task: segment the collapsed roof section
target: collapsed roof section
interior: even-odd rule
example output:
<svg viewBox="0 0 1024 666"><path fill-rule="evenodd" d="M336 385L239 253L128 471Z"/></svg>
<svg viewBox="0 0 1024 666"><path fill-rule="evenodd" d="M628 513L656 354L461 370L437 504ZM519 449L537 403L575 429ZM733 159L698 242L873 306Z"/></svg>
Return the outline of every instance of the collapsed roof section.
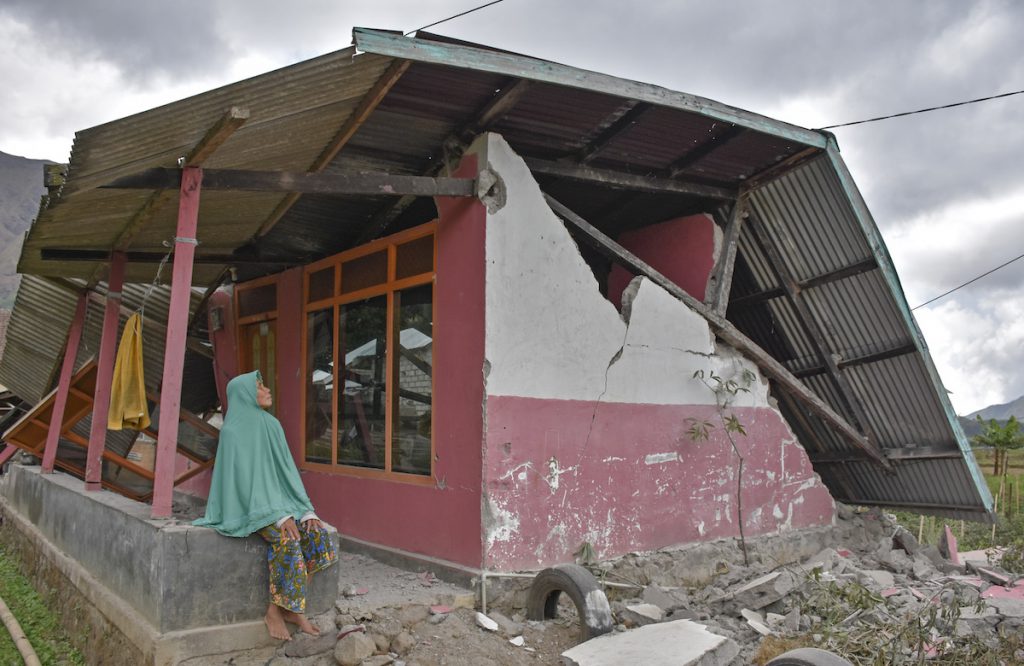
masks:
<svg viewBox="0 0 1024 666"><path fill-rule="evenodd" d="M788 419L835 497L846 502L901 507L960 518L990 519L991 500L902 292L884 243L831 137L691 95L423 33L414 38L377 30L355 29L355 46L78 133L65 181L52 186L50 199L27 237L19 266L21 273L99 283L112 249L128 252L127 282L149 282L175 228L173 197L182 164L202 164L205 172L194 280L197 287L217 286L233 267L239 280L310 262L435 217L430 195L459 184L417 178L443 176L478 132L497 131L523 157L547 193L611 239L630 229L695 212L716 212L727 242L704 313L739 330L782 367L775 389ZM845 436L794 397L792 381L798 381L846 422L856 437ZM606 252L586 255L596 272L609 266Z"/></svg>

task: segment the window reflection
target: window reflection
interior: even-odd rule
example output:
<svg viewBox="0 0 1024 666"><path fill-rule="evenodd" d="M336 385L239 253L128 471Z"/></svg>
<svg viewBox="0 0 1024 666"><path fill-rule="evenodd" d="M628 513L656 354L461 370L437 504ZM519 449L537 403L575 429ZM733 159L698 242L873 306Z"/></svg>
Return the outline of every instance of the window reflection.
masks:
<svg viewBox="0 0 1024 666"><path fill-rule="evenodd" d="M332 428L332 407L334 387L333 374L333 308L308 313L307 318L307 361L306 366L309 370L306 388L306 435L305 458L307 462L331 463Z"/></svg>
<svg viewBox="0 0 1024 666"><path fill-rule="evenodd" d="M339 356L345 360L342 375L344 379L344 389L338 396L339 431L337 463L380 469L385 468L385 437L387 396L386 363L387 296L378 296L341 306L340 322Z"/></svg>
<svg viewBox="0 0 1024 666"><path fill-rule="evenodd" d="M395 296L396 322L400 340L397 372L398 392L392 431L392 470L429 476L431 467L432 387L432 359L433 339L432 316L432 284L428 284L396 292Z"/></svg>

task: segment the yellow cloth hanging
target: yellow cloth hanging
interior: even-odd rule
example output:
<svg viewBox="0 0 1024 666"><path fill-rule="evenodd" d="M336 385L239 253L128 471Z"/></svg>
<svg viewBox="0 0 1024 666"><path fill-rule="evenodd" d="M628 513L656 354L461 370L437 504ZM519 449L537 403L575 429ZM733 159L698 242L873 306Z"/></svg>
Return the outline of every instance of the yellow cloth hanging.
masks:
<svg viewBox="0 0 1024 666"><path fill-rule="evenodd" d="M130 316L124 327L116 358L111 389L110 404L108 412L108 429L113 430L131 429L142 430L150 425L144 378L141 330L141 317L138 312Z"/></svg>

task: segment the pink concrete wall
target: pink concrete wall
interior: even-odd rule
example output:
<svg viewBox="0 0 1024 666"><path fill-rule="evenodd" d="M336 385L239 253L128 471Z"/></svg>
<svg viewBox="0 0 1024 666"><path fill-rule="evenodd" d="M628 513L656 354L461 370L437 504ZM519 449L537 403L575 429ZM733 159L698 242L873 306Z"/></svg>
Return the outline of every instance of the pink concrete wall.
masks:
<svg viewBox="0 0 1024 666"><path fill-rule="evenodd" d="M697 299L703 301L708 278L714 266L714 222L706 215L701 214L671 220L620 234L618 242ZM619 308L622 292L634 275L616 264L610 273L608 283L608 298Z"/></svg>
<svg viewBox="0 0 1024 666"><path fill-rule="evenodd" d="M435 484L426 486L310 471L303 472L303 482L320 516L348 536L477 568L481 561L480 481L482 464L483 420L481 405L483 400L484 232L485 209L476 199L440 198L436 202L440 214L435 292L434 366L437 370L434 383L433 424L435 455ZM279 379L279 414L290 442L296 445L301 435L300 374L281 371ZM278 360L280 368L301 368L297 338L301 331L301 314L297 306L294 313L280 310ZM476 177L476 159L467 157L455 176ZM280 304L301 304L301 288L278 299Z"/></svg>
<svg viewBox="0 0 1024 666"><path fill-rule="evenodd" d="M485 478L493 506L514 508L514 514L490 518L510 521L509 528L488 544L485 566L494 570L530 569L573 560L573 552L588 541L602 558L685 543L738 536L736 501L738 460L723 432L716 407L587 402L492 396L487 400L488 450ZM777 411L767 408L731 408L750 434L734 436L745 461L741 487L745 536L750 537L784 530L830 524L834 509L831 497L815 476L806 455ZM686 434L691 417L716 425L707 441L694 441Z"/></svg>

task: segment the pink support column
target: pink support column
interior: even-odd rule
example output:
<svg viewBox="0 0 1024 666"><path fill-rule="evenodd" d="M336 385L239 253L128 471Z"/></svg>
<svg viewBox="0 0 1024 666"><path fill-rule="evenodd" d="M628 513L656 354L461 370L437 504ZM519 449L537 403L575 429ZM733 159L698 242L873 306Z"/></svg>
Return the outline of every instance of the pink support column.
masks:
<svg viewBox="0 0 1024 666"><path fill-rule="evenodd" d="M202 169L197 167L185 167L182 172L177 229L175 244L171 297L169 306L161 396L152 513L153 518L169 518L171 513L182 382L183 365L188 323L192 274L202 177Z"/></svg>
<svg viewBox="0 0 1024 666"><path fill-rule="evenodd" d="M88 292L83 292L80 296L75 314L71 326L67 342L56 395L53 407L42 463L42 473L52 473L54 466L69 390L88 305Z"/></svg>
<svg viewBox="0 0 1024 666"><path fill-rule="evenodd" d="M114 252L111 257L103 324L97 368L97 375L93 406L92 419L86 462L85 482L87 491L97 491L101 489L102 455L104 450L114 364L115 360L119 322L121 295L126 259L124 252Z"/></svg>
<svg viewBox="0 0 1024 666"><path fill-rule="evenodd" d="M5 463L20 449L12 444L7 444L6 448L0 454L0 467Z"/></svg>

